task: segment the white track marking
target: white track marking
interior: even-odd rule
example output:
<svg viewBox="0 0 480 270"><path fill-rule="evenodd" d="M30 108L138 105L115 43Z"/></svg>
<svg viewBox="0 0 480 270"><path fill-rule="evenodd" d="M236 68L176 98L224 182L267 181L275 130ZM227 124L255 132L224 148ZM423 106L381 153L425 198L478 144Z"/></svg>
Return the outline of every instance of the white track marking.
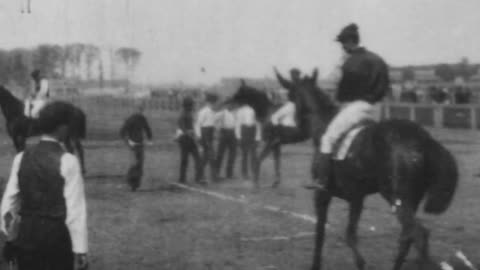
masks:
<svg viewBox="0 0 480 270"><path fill-rule="evenodd" d="M464 254L462 251L458 250L455 254L455 256L459 259L467 266L473 270L478 270L468 259Z"/></svg>
<svg viewBox="0 0 480 270"><path fill-rule="evenodd" d="M243 195L236 197L221 193L204 189L194 187L178 183L171 183L173 185L189 191L196 192L226 201L230 201L250 206L271 212L278 213L310 223L316 224L316 218L313 216L282 209L277 206L270 205L247 201ZM271 240L289 240L293 238L304 237L314 235L314 233L303 232L293 236L284 236L262 237L241 238L241 241L258 241L256 242ZM478 270L466 257L460 250L455 253L456 257L463 261L465 264L473 270ZM442 270L455 270L451 265L444 261L439 264ZM335 231L328 223L325 228L335 233Z"/></svg>
<svg viewBox="0 0 480 270"><path fill-rule="evenodd" d="M444 270L454 270L454 269L451 265L446 262L441 262L440 265L441 269Z"/></svg>
<svg viewBox="0 0 480 270"><path fill-rule="evenodd" d="M178 183L171 183L174 185L184 189L203 194L223 200L227 201L231 201L251 206L262 209L268 211L282 214L311 223L316 223L316 217L306 214L299 213L279 208L280 207L269 205L252 202L250 202L244 198L237 198L232 196L217 192L193 187L185 185ZM327 223L326 227L328 228L330 227Z"/></svg>
<svg viewBox="0 0 480 270"><path fill-rule="evenodd" d="M291 236L287 236L279 235L281 236L261 237L246 237L239 239L242 241L249 242L253 242L272 241L284 241L291 240L296 238L309 237L313 236L316 234L313 232L301 232Z"/></svg>

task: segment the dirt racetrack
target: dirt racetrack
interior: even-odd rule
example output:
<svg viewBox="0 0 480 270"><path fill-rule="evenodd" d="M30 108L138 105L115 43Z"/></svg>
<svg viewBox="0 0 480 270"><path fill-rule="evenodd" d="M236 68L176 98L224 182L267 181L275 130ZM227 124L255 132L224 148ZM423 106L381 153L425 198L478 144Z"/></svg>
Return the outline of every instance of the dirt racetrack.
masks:
<svg viewBox="0 0 480 270"><path fill-rule="evenodd" d="M208 190L239 198L241 202L223 200L203 194L172 187L170 183L177 178L178 157L176 146L162 138L147 150L146 174L139 192L130 193L123 179L129 159L128 152L119 142L86 142L87 172L86 185L89 213L90 269L129 270L180 269L309 269L313 248L313 222L282 213L277 213L261 208L265 206L273 206L299 214L313 215L311 192L302 189L300 185L308 176L310 152L307 144L284 147L283 184L276 190L270 188L273 168L270 159L265 162L262 172L262 188L257 192L252 192L249 182L243 179L230 180L208 186ZM433 134L444 142L456 154L461 172L461 182L453 204L446 214L438 217L420 215L427 226L432 229L431 239L432 253L439 260L449 257L453 251L460 249L474 262L480 262L478 248L480 241L480 179L474 175L480 171L480 135L472 132L433 130ZM388 205L377 196L372 196L367 201L359 232L361 239L361 247L368 263L368 269L390 269L397 241L399 226L389 211ZM329 217L329 227L324 251L325 269L355 269L350 252L343 242L343 234L347 215L345 202L334 199ZM9 142L5 142L0 147L2 154L0 161L1 190L3 190L14 152Z"/></svg>

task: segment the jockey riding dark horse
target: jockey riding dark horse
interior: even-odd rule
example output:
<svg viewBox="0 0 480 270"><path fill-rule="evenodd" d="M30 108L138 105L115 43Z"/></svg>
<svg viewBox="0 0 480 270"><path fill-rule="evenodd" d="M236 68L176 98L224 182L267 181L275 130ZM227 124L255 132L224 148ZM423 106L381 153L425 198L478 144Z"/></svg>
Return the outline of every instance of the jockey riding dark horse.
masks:
<svg viewBox="0 0 480 270"><path fill-rule="evenodd" d="M295 86L297 118L309 118L298 123L301 130L305 122L310 124L304 128L312 130L312 141L322 137L322 154L313 165L313 176L322 178L326 188L316 188L321 184L314 183L315 214L317 218L314 257L311 270L322 270L322 252L329 206L333 196L345 200L349 205L349 210L346 234L346 244L352 251L357 269L364 270L366 263L358 247L357 228L360 220L366 197L377 192L392 206L393 212L401 226L401 230L393 266L393 270L400 270L412 246L416 248L419 259L420 269L425 269L431 260L429 249L429 231L416 216L421 204L426 214L440 215L449 208L455 193L459 176L455 157L418 124L408 120L389 119L364 126L353 139L345 157L337 160L331 160L332 147L339 133L348 132L355 125L361 124L364 119L369 119L375 103L382 99L388 87L388 71L384 62L377 56L357 46L359 39L356 25L350 25L342 31L338 38L346 49L352 54L343 67L343 77L340 83L337 98L341 103L340 107L308 77ZM319 150L316 146L313 151L318 155Z"/></svg>
<svg viewBox="0 0 480 270"><path fill-rule="evenodd" d="M337 37L337 41L341 43L344 50L349 56L342 67L343 73L338 86L337 96L337 100L341 103L340 110L329 124L321 139L321 146L320 153L315 150L316 156L314 159L313 183L306 186L308 188L325 189L326 183L331 165L331 156L334 146L342 136L355 126L367 120L375 120L376 113L379 109L375 105L379 103L385 96L390 87L389 74L387 65L381 57L359 46L360 37L359 36L357 24L350 24L344 28Z"/></svg>
<svg viewBox="0 0 480 270"><path fill-rule="evenodd" d="M247 105L254 109L257 120L262 126L262 139L265 143L254 169L254 182L258 184L260 167L263 160L271 153L273 153L275 171L276 179L272 186L275 187L279 185L281 180L280 172L281 162L281 145L301 142L311 138L311 132L306 118L295 116L296 126L302 126L301 130L296 127L292 130L281 126L274 126L271 121L270 115L276 111L277 107L269 98L265 92L246 85L244 81L241 81L241 85L235 94L224 103L227 104L232 103L238 105ZM289 98L294 98L291 94Z"/></svg>

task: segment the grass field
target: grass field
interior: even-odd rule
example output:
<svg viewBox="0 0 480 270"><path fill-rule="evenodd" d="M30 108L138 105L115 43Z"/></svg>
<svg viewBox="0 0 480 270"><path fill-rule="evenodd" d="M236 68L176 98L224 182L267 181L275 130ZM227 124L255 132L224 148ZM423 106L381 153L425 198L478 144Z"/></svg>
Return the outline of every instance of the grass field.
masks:
<svg viewBox="0 0 480 270"><path fill-rule="evenodd" d="M178 166L178 153L175 145L166 141L167 133L157 137L155 145L147 150L146 174L140 190L135 193L129 192L123 177L129 162L129 152L117 141L101 142L97 143L87 142L86 152L87 164L86 188L89 212L90 269L273 269L309 269L313 248L313 222L286 214L265 210L264 206L273 206L296 213L313 216L312 194L299 186L307 179L310 151L306 145L287 146L284 151L283 172L284 183L276 190L269 187L273 179L273 167L270 159L265 162L262 172L262 188L254 193L248 180L240 179L230 180L208 186L208 190L242 199L243 203L219 199L208 195L173 187L169 183L176 181ZM448 257L459 248L473 261L480 262L478 248L480 241L480 179L474 176L480 169L480 135L473 133L433 130L433 134L442 140L455 154L458 160L462 177L454 203L447 213L439 217L421 215L422 220L432 229L431 241L432 253L440 260ZM368 269L390 269L397 241L399 226L389 211L388 205L377 196L372 196L367 201L359 232L361 236L361 247L368 263ZM355 269L350 252L343 243L343 234L347 211L345 203L335 198L330 212L325 251L325 269ZM2 191L14 153L9 141L0 145L3 154L0 158L0 186Z"/></svg>

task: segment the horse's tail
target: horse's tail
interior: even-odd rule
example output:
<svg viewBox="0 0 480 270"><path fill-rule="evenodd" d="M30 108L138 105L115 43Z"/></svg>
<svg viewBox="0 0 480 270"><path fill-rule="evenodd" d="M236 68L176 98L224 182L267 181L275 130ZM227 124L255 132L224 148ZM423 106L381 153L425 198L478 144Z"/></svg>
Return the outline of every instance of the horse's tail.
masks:
<svg viewBox="0 0 480 270"><path fill-rule="evenodd" d="M427 150L425 154L428 178L429 176L429 185L424 206L424 212L431 214L440 214L447 210L451 203L458 183L458 177L459 179L457 164L453 155L443 146L432 138L427 144Z"/></svg>

